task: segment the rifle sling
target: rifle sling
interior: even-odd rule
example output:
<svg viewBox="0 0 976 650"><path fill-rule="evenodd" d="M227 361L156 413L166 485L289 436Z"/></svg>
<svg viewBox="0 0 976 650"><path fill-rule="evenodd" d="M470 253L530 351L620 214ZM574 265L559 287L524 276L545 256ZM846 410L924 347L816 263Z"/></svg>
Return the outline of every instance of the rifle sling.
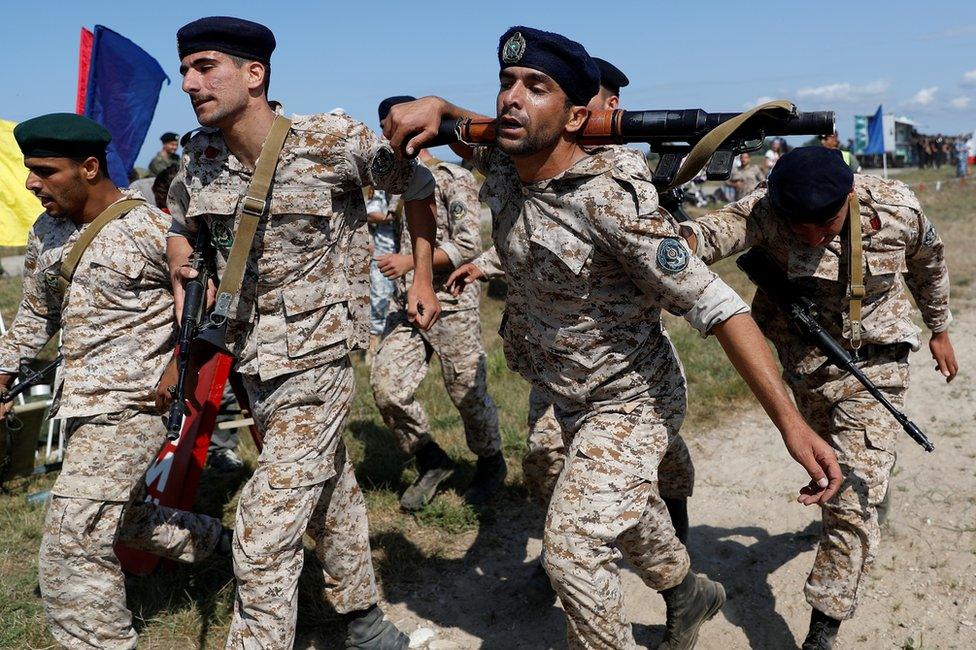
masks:
<svg viewBox="0 0 976 650"><path fill-rule="evenodd" d="M849 203L848 226L849 267L848 288L848 305L852 347L856 350L861 347L861 337L862 333L861 318L862 300L865 296L865 292L862 247L862 237L860 211L860 207L856 192L852 192Z"/></svg>
<svg viewBox="0 0 976 650"><path fill-rule="evenodd" d="M228 257L227 262L217 290L216 302L210 321L217 326L223 325L226 321L231 304L240 290L247 261L260 220L267 210L269 193L280 154L292 122L283 116L276 115L255 166L254 172L241 206L240 219Z"/></svg>
<svg viewBox="0 0 976 650"><path fill-rule="evenodd" d="M66 293L71 283L76 269L83 255L100 230L113 220L126 214L133 209L145 203L143 198L130 198L117 201L109 206L91 222L86 227L63 259L57 279L60 290Z"/></svg>
<svg viewBox="0 0 976 650"><path fill-rule="evenodd" d="M756 114L768 112L785 111L789 114L795 110L795 106L787 100L774 100L760 105L746 111L731 119L721 123L709 132L694 146L685 159L674 179L667 189L681 186L696 176L723 142L729 138L739 127Z"/></svg>

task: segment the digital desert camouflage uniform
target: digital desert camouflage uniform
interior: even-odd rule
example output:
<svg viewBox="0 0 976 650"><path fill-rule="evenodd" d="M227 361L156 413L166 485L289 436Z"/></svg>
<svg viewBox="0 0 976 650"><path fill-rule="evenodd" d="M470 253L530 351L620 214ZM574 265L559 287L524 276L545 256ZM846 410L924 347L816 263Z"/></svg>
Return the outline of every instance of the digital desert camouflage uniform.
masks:
<svg viewBox="0 0 976 650"><path fill-rule="evenodd" d="M375 400L386 425L392 430L400 447L405 453L413 454L431 439L429 421L423 408L414 396L428 369L431 356L435 351L440 359L445 388L461 416L469 449L480 457L495 455L501 448L497 411L487 389L487 360L481 337L480 316L480 288L474 285L455 298L442 284L449 271L434 277L442 310L439 321L426 333L409 322L406 313L406 289L409 275L396 281L395 300L398 308L389 314L383 339L375 357L370 379ZM429 165L436 183L437 228L436 245L448 256L454 268L469 261L481 251L480 206L476 181L471 173L458 165L437 161ZM410 237L402 227L401 254L411 254Z"/></svg>
<svg viewBox="0 0 976 650"><path fill-rule="evenodd" d="M533 386L529 392L527 424L528 431L527 450L522 462L524 480L529 491L538 502L545 504L549 502L559 475L563 468L567 445L563 438L563 433L555 416L552 401L546 397L543 391ZM694 484L694 468L690 453L684 440L679 434L675 433L661 462L658 473L658 485L660 496L664 499L685 499L692 496ZM640 151L627 147L613 146L607 148L608 154L615 156L615 162L621 167L634 170L636 174L646 173L647 167L646 160ZM473 261L488 279L503 278L504 274L494 245ZM662 334L667 338L667 333L662 323Z"/></svg>
<svg viewBox="0 0 976 650"><path fill-rule="evenodd" d="M496 149L476 149L475 162L486 175L480 198L492 209L494 242L509 288L501 331L509 364L554 402L556 416L569 443L565 467L554 489L545 524L543 563L567 613L570 648L633 648L631 625L623 618L621 586L615 562L623 551L649 586L660 591L678 585L690 569L687 551L677 538L658 490L658 466L685 415L686 384L670 341L664 334L659 314L662 308L684 316L701 332L748 308L736 294L687 250L672 221L658 210L657 196L646 169L620 164L613 150L599 149L553 179L523 185L510 158Z"/></svg>
<svg viewBox="0 0 976 650"><path fill-rule="evenodd" d="M835 447L845 480L838 494L823 507L823 527L816 559L805 588L807 600L815 608L838 620L853 617L866 571L877 553L880 541L879 509L888 494L891 471L896 461L895 442L901 428L891 415L854 379L832 365L793 330L783 315L759 292L753 305L755 319L777 348L787 381L806 420ZM898 276L903 277L922 314L925 323L932 332L946 331L950 322L948 273L941 238L923 213L917 198L902 182L857 174L854 186L860 205L866 292L862 313L863 343L867 358L858 365L900 409L909 380L908 351L920 348L919 328L912 322L912 309ZM832 336L850 346L850 330L846 294L848 259L841 236L822 248L811 248L791 232L787 222L773 213L763 184L757 191L739 201L688 224L698 237L698 253L708 264L756 245L769 252L787 272L790 279L818 306L822 322Z"/></svg>
<svg viewBox="0 0 976 650"><path fill-rule="evenodd" d="M172 300L165 253L165 238L170 218L144 203L104 227L81 258L66 296L56 283L62 260L83 231L72 220L42 214L30 232L25 262L22 302L8 334L0 341L0 371L16 373L21 358L32 359L60 328L64 359L52 409L56 418L67 418L68 441L62 470L53 487L40 549L39 578L42 599L54 639L69 648L135 648L137 639L126 604L123 573L112 548L117 541L180 561L195 561L211 554L221 533L220 520L134 500L139 499L145 472L165 441L166 425L156 412L154 388L172 354L175 338Z"/></svg>
<svg viewBox="0 0 976 650"><path fill-rule="evenodd" d="M366 345L369 312L368 237L362 187L371 185L391 193L404 193L415 169L415 162L397 159L388 145L362 124L344 115L295 116L276 169L268 210L261 220L248 261L240 294L231 306L226 340L237 361L257 424L265 436L256 471L243 489L236 514L233 548L237 593L227 648L291 647L294 642L298 584L303 562L303 533L310 533L321 563L327 600L340 614L370 608L378 599L371 560L366 507L341 435L351 402L354 381L348 351ZM238 208L253 174L229 151L218 129L203 128L185 143L180 170L172 186L168 203L174 220L170 235L191 237L201 221L207 225L217 253L218 273L223 271L236 229Z"/></svg>

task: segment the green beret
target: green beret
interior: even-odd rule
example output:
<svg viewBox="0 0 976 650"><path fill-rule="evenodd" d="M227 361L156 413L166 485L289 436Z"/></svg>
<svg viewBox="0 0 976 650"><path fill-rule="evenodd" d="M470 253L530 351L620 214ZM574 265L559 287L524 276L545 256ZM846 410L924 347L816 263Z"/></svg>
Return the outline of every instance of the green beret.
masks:
<svg viewBox="0 0 976 650"><path fill-rule="evenodd" d="M32 157L60 157L77 158L103 155L112 137L108 130L98 123L86 117L72 113L52 113L27 120L18 124L12 132L25 158Z"/></svg>

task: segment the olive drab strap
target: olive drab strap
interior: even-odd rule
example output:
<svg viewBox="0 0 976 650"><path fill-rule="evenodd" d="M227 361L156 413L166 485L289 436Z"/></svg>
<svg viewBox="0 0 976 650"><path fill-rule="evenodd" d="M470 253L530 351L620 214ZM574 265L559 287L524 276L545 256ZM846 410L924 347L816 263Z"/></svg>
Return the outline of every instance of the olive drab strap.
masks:
<svg viewBox="0 0 976 650"><path fill-rule="evenodd" d="M850 338L854 350L861 348L862 330L861 315L862 303L865 293L862 247L862 234L859 202L856 192L852 192L850 197L848 219L849 272L848 295L849 320L851 329Z"/></svg>
<svg viewBox="0 0 976 650"><path fill-rule="evenodd" d="M211 324L218 327L222 326L226 321L230 307L236 295L240 290L247 261L260 219L268 209L268 196L282 148L291 126L291 120L277 114L259 155L252 178L241 206L240 221L237 227L226 265L217 290L215 307L210 317Z"/></svg>
<svg viewBox="0 0 976 650"><path fill-rule="evenodd" d="M115 219L120 217L137 207L147 202L141 198L131 198L117 201L109 206L92 221L86 227L63 259L57 279L60 290L65 293L72 282L73 276L82 256L102 228Z"/></svg>
<svg viewBox="0 0 976 650"><path fill-rule="evenodd" d="M761 113L773 113L785 111L788 116L797 109L794 104L786 100L774 100L760 105L746 111L731 119L721 123L709 132L694 146L685 159L668 189L679 187L693 178L705 167L711 157L724 141L730 137L734 131L755 115Z"/></svg>

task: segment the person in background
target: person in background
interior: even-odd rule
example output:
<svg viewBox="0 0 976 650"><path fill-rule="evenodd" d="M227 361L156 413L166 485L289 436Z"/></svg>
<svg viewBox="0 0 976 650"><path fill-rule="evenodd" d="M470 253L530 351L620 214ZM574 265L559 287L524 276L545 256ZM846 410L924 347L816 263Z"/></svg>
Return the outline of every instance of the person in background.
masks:
<svg viewBox="0 0 976 650"><path fill-rule="evenodd" d="M783 140L780 138L774 138L770 143L770 148L766 152L764 156L764 161L765 173L768 174L774 166L783 153Z"/></svg>
<svg viewBox="0 0 976 650"><path fill-rule="evenodd" d="M179 155L177 153L179 146L179 138L177 134L172 132L166 132L161 136L162 148L152 160L149 165L149 172L151 176L157 176L164 170L173 165L178 165L180 161Z"/></svg>
<svg viewBox="0 0 976 650"><path fill-rule="evenodd" d="M837 132L833 133L828 135L820 136L821 144L828 149L832 149L839 150L844 160L848 165L853 173L860 173L861 166L858 160L850 151L841 149Z"/></svg>

